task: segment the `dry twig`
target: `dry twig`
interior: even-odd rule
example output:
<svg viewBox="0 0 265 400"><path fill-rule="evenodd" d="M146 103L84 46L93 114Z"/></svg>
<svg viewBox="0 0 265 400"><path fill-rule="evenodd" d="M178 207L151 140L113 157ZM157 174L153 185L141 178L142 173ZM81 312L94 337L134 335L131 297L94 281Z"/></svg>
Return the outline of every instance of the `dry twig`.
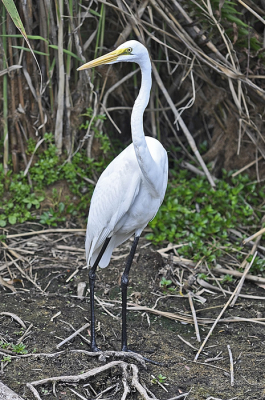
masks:
<svg viewBox="0 0 265 400"><path fill-rule="evenodd" d="M254 256L250 264L246 266L244 273L241 278L241 279L238 284L231 296L218 316L207 335L201 346L194 359L196 362L201 352L209 338L213 331L215 327L219 321L221 317L231 302L241 284L241 280L244 280L246 275L250 268L254 260L255 256Z"/></svg>

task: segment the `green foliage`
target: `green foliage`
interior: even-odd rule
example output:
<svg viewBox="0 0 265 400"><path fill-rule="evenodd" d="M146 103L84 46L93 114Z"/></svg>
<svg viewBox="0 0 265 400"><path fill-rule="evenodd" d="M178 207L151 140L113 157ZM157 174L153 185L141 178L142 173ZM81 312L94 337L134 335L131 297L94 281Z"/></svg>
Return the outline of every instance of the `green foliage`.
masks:
<svg viewBox="0 0 265 400"><path fill-rule="evenodd" d="M24 222L26 220L30 220L34 219L30 211L32 208L37 209L40 207L40 203L44 200L44 195L36 191L35 193L31 193L31 189L27 181L22 172L18 174L11 174L10 172L5 176L3 167L0 164L0 227L5 227L7 223L12 224Z"/></svg>
<svg viewBox="0 0 265 400"><path fill-rule="evenodd" d="M22 343L16 344L16 345L12 343L8 343L1 341L0 342L0 348L5 349L9 349L15 353L18 354L26 354L29 352L26 350L26 346Z"/></svg>
<svg viewBox="0 0 265 400"><path fill-rule="evenodd" d="M256 256L250 269L251 273L260 273L265 271L265 264L264 259L259 257L260 256ZM250 263L252 261L253 257L252 255L248 257L247 260Z"/></svg>
<svg viewBox="0 0 265 400"><path fill-rule="evenodd" d="M22 343L20 343L15 345L13 344L11 345L12 351L16 353L17 354L26 354L29 352L26 350L26 346Z"/></svg>
<svg viewBox="0 0 265 400"><path fill-rule="evenodd" d="M54 226L66 220L67 215L86 217L94 185L87 183L86 178L95 176L94 174L99 175L108 163L111 155L109 151L110 145L108 137L95 132L100 136L103 153L108 153L98 162L87 158L85 150L81 149L75 154L70 162L60 160L54 142L54 138L52 134L45 134L46 148L43 152L38 148L35 154L36 160L29 169L29 172L33 187L31 188L26 177L23 172L15 174L10 171L5 176L3 167L0 163L0 227L4 227L8 224L22 223L25 221L32 221L40 218L40 222L45 225ZM52 191L52 196L49 200L49 207L46 206L41 212L39 217L36 211L42 207L42 203L45 199L47 187L61 181L66 181L72 198L75 198L75 203L71 201L70 196L65 196L61 200L61 193L54 187ZM36 145L34 140L30 138L26 151L30 156L34 152ZM98 119L104 120L105 116L96 116L91 124L92 128ZM89 109L85 115L91 119L93 110Z"/></svg>
<svg viewBox="0 0 265 400"><path fill-rule="evenodd" d="M34 150L36 146L36 141L34 139L30 138L29 138L27 142L27 145L26 154L30 155L33 154Z"/></svg>
<svg viewBox="0 0 265 400"><path fill-rule="evenodd" d="M198 273L198 278L201 279L202 279L206 281L208 281L208 276L206 274L202 273L200 273L199 275Z"/></svg>
<svg viewBox="0 0 265 400"><path fill-rule="evenodd" d="M3 357L0 361L3 362L11 362L11 356L3 356Z"/></svg>
<svg viewBox="0 0 265 400"><path fill-rule="evenodd" d="M160 282L160 286L165 289L166 288L172 284L172 281L170 280L168 280L164 277L163 276Z"/></svg>
<svg viewBox="0 0 265 400"><path fill-rule="evenodd" d="M162 241L166 240L175 244L184 244L178 250L178 255L197 261L204 258L210 263L227 251L231 251L232 245L228 240L229 229L250 225L258 224L265 210L264 206L257 207L265 198L264 188L258 188L255 184L251 184L247 176L240 176L227 182L230 176L225 175L225 179L218 181L216 191L211 188L205 177L190 177L188 171L179 171L169 184L165 199L156 216L149 224L154 233L147 234L147 238L157 244Z"/></svg>
<svg viewBox="0 0 265 400"><path fill-rule="evenodd" d="M160 383L161 384L165 383L165 382L167 378L160 373L157 378L152 375L152 380L150 381L154 384L156 384Z"/></svg>
<svg viewBox="0 0 265 400"><path fill-rule="evenodd" d="M224 276L221 282L222 284L225 283L229 283L233 282L233 278L232 276L227 274L227 275Z"/></svg>
<svg viewBox="0 0 265 400"><path fill-rule="evenodd" d="M36 163L30 168L30 175L34 185L34 189L40 190L44 187L55 182L59 180L60 177L59 160L56 147L53 142L53 134L45 134L45 139L48 145L46 151L45 149L42 153L38 153L38 159Z"/></svg>
<svg viewBox="0 0 265 400"><path fill-rule="evenodd" d="M258 36L251 26L254 26L255 22L255 17L250 15L247 20L237 3L229 0L225 0L221 3L220 0L211 0L210 4L215 18L218 21L233 44L238 46L243 49L247 48L255 52L263 48L262 41L258 39ZM209 10L206 4L202 5L201 3L191 0L192 1L187 3L189 8L189 15L200 19L201 24L208 33L211 40L217 41L221 38L220 33L209 15ZM250 23L250 18L254 19L252 23ZM261 53L258 57L264 57Z"/></svg>
<svg viewBox="0 0 265 400"><path fill-rule="evenodd" d="M60 222L65 222L66 218L65 216L62 216L62 213L65 207L64 203L60 203L61 206L58 212L51 208L47 211L44 212L40 217L40 223L44 224L51 226L58 226L56 225Z"/></svg>

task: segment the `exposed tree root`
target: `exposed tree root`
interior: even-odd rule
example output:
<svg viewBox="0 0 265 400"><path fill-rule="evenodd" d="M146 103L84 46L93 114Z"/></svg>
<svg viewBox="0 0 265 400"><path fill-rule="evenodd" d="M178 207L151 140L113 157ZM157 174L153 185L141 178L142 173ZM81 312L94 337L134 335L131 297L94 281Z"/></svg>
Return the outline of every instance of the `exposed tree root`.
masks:
<svg viewBox="0 0 265 400"><path fill-rule="evenodd" d="M113 361L109 363L99 367L94 368L86 372L79 375L62 376L52 377L32 382L27 384L27 386L38 400L42 400L39 394L36 389L37 386L43 385L49 383L54 385L53 389L55 393L55 386L56 382L75 383L83 381L114 367L120 367L122 371L122 376L123 392L121 400L125 400L130 392L130 388L134 388L141 395L144 400L152 400L156 399L155 396L151 397L150 398L146 390L142 385L139 380L138 375L139 370L135 364L129 364L123 361ZM127 371L130 370L130 373Z"/></svg>

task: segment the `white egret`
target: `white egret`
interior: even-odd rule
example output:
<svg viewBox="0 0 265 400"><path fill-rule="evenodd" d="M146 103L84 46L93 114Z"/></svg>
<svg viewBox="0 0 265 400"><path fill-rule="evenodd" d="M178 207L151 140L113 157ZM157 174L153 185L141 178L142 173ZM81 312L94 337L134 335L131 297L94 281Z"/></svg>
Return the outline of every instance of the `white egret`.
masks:
<svg viewBox="0 0 265 400"><path fill-rule="evenodd" d="M92 197L88 218L86 238L86 253L87 263L90 268L89 274L91 318L91 351L98 351L95 336L94 289L96 269L98 265L102 268L108 266L113 250L132 236L136 235L121 279L122 303L122 351L128 351L127 342L126 316L128 276L139 238L143 230L156 214L163 200L167 186L168 172L168 159L166 151L159 141L151 137L145 137L143 127L143 113L149 101L152 82L151 73L151 63L147 49L139 41L131 40L121 45L115 50L81 66L78 70L82 70L104 64L112 64L120 62L134 62L140 65L142 78L140 90L132 111L131 122L132 143L111 162L99 178Z"/></svg>

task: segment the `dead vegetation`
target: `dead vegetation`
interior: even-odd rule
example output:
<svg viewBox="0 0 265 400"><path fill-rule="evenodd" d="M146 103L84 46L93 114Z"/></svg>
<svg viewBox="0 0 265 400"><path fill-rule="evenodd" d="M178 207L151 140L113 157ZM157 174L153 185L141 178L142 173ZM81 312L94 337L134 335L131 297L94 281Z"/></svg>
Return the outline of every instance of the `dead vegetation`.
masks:
<svg viewBox="0 0 265 400"><path fill-rule="evenodd" d="M101 121L97 121L98 129L108 134L112 140L121 132L120 139L126 141L130 138L128 120L139 82L137 71L126 65L116 68L102 68L100 72L75 73L80 63L93 58L131 38L139 39L148 47L153 64L154 83L149 107L146 113L145 129L147 134L156 136L171 147L172 157L177 159L183 155L193 159L206 173L210 182L214 185L211 175L220 176L222 168L246 170L259 180L264 178L264 160L265 154L263 120L265 95L264 88L263 48L264 14L263 3L240 1L238 5L232 5L227 0L218 6L214 2L143 0L138 3L133 1L117 2L102 0L81 5L77 2L59 2L60 6L56 10L53 3L42 0L34 4L30 2L18 4L18 9L41 67L43 76L43 90L40 94L40 80L32 56L24 50L22 38L8 36L7 42L9 53L5 55L9 68L4 71L13 101L7 102L10 150L5 142L4 155L12 155L13 167L16 172L21 162L27 167L29 159L25 151L29 137L39 141L45 132L53 131L59 154L65 149L70 160L74 150L85 144L89 156L99 156L99 143L89 125L87 132L77 131L81 121L80 115L86 107L92 107L94 116L104 113L110 122L103 127ZM8 15L6 28L9 35L16 33ZM208 150L201 156L200 146L207 140ZM7 101L1 85L4 102ZM205 162L210 166L210 174L206 167ZM65 53L57 49L64 49Z"/></svg>
<svg viewBox="0 0 265 400"><path fill-rule="evenodd" d="M172 254L172 246L150 251L149 244L142 239L131 276L129 310L129 333L131 346L138 353L123 353L118 351L120 330L119 275L128 252L126 243L119 251L114 253L110 268L99 272L96 295L98 339L103 351L97 354L89 352L89 324L84 321L89 320L86 288L87 276L83 246L84 230L76 228L35 231L24 226L23 232L8 234L8 246L2 247L0 266L0 314L1 326L0 333L1 379L6 386L0 388L8 400L10 387L24 399L32 400L57 397L71 399L83 398L104 399L180 399L199 400L217 396L221 398L230 398L236 395L243 400L249 386L248 382L242 385L242 375L250 374L252 382L264 373L262 353L264 344L262 337L265 322L264 305L265 296L247 282L264 287L264 278L247 274L252 263L245 263L244 274L234 270L233 260L225 262L226 269L220 267L207 271L203 265L196 265L190 260L182 260ZM243 342L255 339L257 354L251 350L251 363L243 361L245 353ZM209 369L216 369L211 391L207 391L203 377ZM240 279L227 285L222 284L220 276L234 273ZM264 388L262 384L252 389L253 396L261 396ZM163 279L171 280L170 288L161 286ZM207 274L208 281L200 279L200 273ZM261 358L257 366L250 371L255 360ZM255 257L257 242L251 250ZM234 332L230 337L222 334L229 331ZM228 352L226 357L221 356L221 352ZM239 385L244 391L239 395ZM145 358L151 359L151 365ZM190 374L194 377L186 380ZM186 368L183 372L183 361ZM159 380L160 375L166 378Z"/></svg>

